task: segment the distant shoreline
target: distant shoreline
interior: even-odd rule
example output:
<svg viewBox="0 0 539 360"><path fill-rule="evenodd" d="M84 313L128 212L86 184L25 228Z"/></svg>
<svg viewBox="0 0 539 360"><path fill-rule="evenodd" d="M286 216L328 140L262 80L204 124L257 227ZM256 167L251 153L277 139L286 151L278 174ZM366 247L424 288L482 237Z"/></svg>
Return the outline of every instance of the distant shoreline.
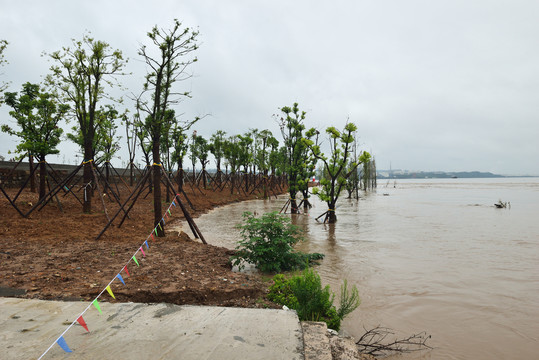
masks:
<svg viewBox="0 0 539 360"><path fill-rule="evenodd" d="M420 171L414 172L397 170L391 171L380 171L376 174L378 179L396 179L440 179L463 178L505 178L528 177L538 177L533 175L500 175L487 172L480 172L476 171L468 172L444 172L440 171L432 172L426 172Z"/></svg>

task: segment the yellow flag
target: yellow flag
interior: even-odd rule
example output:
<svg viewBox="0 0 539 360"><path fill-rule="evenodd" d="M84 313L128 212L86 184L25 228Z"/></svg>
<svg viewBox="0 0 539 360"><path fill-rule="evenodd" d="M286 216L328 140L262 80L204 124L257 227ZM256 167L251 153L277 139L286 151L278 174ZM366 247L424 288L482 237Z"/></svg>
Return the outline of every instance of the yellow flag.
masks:
<svg viewBox="0 0 539 360"><path fill-rule="evenodd" d="M106 288L107 292L109 293L111 297L115 299L115 297L110 287L110 286L109 284Z"/></svg>

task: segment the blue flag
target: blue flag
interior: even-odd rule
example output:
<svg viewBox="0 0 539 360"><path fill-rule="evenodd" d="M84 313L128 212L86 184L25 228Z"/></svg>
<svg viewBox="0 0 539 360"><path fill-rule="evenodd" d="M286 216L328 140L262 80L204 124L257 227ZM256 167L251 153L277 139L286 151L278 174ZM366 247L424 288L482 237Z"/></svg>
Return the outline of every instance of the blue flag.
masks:
<svg viewBox="0 0 539 360"><path fill-rule="evenodd" d="M67 344L62 335L57 341L58 345L66 352L71 353L72 351Z"/></svg>
<svg viewBox="0 0 539 360"><path fill-rule="evenodd" d="M122 285L126 285L124 281L122 276L119 274L117 274L117 278L124 284Z"/></svg>

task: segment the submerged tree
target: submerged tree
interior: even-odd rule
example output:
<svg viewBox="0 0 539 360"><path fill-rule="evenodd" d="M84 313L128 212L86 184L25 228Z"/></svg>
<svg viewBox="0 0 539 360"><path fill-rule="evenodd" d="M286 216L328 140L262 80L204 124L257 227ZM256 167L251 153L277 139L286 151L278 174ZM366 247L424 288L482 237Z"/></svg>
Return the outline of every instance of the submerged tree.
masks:
<svg viewBox="0 0 539 360"><path fill-rule="evenodd" d="M320 150L320 146L315 144L311 139L316 133L316 129L310 129L306 134L307 138L304 141L311 151L314 157L323 162L325 176L320 179L321 189L315 188L313 191L321 200L327 202L328 208L325 214L325 222L334 223L337 221L335 207L340 194L344 187L349 176L357 169L358 165L362 164L370 160L371 156L366 152L362 152L358 158L353 158L355 144L354 135L357 130L356 124L351 123L347 123L342 132L333 127L329 127L325 130L329 137L330 153L329 157L325 156Z"/></svg>
<svg viewBox="0 0 539 360"><path fill-rule="evenodd" d="M286 115L280 118L280 127L284 142L284 147L286 151L285 171L287 175L289 189L291 210L292 213L299 213L296 199L296 195L300 188L301 174L305 165L304 160L306 145L302 140L305 127L303 123L306 113L305 111L300 111L298 107L298 103L294 103L292 107L282 107L280 110Z"/></svg>
<svg viewBox="0 0 539 360"><path fill-rule="evenodd" d="M56 154L60 152L57 148L60 141L60 137L63 131L57 124L64 119L69 109L67 105L58 105L54 100L51 94L42 91L38 84L24 83L20 95L14 92L5 92L5 101L13 110L8 113L16 120L19 130L15 130L7 125L2 125L1 130L9 134L21 138L21 142L17 146L16 152L21 153L28 153L36 156L40 164L40 174L39 199L45 198L46 182L46 156L50 154Z"/></svg>
<svg viewBox="0 0 539 360"><path fill-rule="evenodd" d="M93 178L92 164L95 154L95 137L98 131L99 117L98 104L105 98L109 97L104 90L106 86L111 87L115 85L116 75L123 75L122 71L127 61L123 57L121 51L111 49L110 45L104 42L95 40L86 34L81 41L73 41L73 48L67 47L47 55L57 64L50 67L52 73L46 77L47 84L57 91L59 99L64 103L70 105L73 117L77 120L84 151L84 171L83 176L85 189L90 184ZM83 211L89 213L92 209L92 193L90 189L88 196L84 196Z"/></svg>
<svg viewBox="0 0 539 360"><path fill-rule="evenodd" d="M190 97L190 92L174 92L172 88L175 82L186 80L192 76L186 71L190 65L198 60L190 54L198 49L197 41L198 31L186 27L182 30L182 25L178 20L174 20L174 27L169 30L160 29L156 26L147 34L153 47L149 49L144 45L139 49L139 53L143 58L148 68L143 93L149 93L150 98L146 101L142 100L138 102L139 109L147 114L144 126L148 132L151 143L153 162L154 206L154 223L158 232L158 236L164 236L164 226L157 226L161 221L162 217L161 198L161 170L160 141L167 121L172 119L166 114L172 104L176 104L184 97Z"/></svg>

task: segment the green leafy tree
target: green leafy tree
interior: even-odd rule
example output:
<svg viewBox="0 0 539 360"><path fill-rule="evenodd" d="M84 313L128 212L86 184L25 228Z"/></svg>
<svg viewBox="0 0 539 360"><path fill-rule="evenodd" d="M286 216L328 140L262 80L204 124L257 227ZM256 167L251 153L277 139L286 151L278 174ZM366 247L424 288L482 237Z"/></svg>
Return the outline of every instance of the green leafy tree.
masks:
<svg viewBox="0 0 539 360"><path fill-rule="evenodd" d="M175 123L171 134L172 145L173 149L172 154L172 161L177 164L178 172L178 189L180 193L183 188L183 182L184 176L183 163L184 159L187 154L189 146L188 145L188 137L186 133L186 128L182 127Z"/></svg>
<svg viewBox="0 0 539 360"><path fill-rule="evenodd" d="M305 127L303 123L306 113L305 111L300 111L298 107L298 103L294 103L292 107L283 107L279 110L285 115L280 118L280 127L284 142L284 147L286 150L285 172L287 176L288 182L291 205L291 213L299 213L296 199L296 195L300 188L300 182L305 164L304 160L306 145L302 140Z"/></svg>
<svg viewBox="0 0 539 360"><path fill-rule="evenodd" d="M224 147L224 156L227 162L230 167L230 176L231 180L230 193L232 194L234 190L235 186L236 178L236 174L241 164L240 159L240 155L241 149L239 143L239 135L229 137L225 142Z"/></svg>
<svg viewBox="0 0 539 360"><path fill-rule="evenodd" d="M321 189L315 188L313 191L321 200L326 202L328 206L328 210L324 221L331 223L335 223L337 219L335 208L336 204L341 192L346 185L346 181L351 174L356 170L358 165L370 160L370 154L366 152L362 152L358 158L352 159L354 152L355 141L354 136L357 129L355 123L347 123L342 132L334 127L329 127L325 130L329 137L330 153L329 157L324 155L320 150L320 146L315 144L312 138L316 133L316 129L310 129L306 134L307 137L303 141L309 148L315 158L323 162L326 176L320 179Z"/></svg>
<svg viewBox="0 0 539 360"><path fill-rule="evenodd" d="M248 132L243 135L238 135L239 155L239 161L243 168L244 177L245 183L245 191L248 191L249 187L249 167L253 160L253 155L252 151L251 146L254 140Z"/></svg>
<svg viewBox="0 0 539 360"><path fill-rule="evenodd" d="M167 127L167 122L171 121L170 112L167 116L167 111L173 105L178 103L182 97L190 97L190 92L175 92L172 87L176 82L186 80L191 76L187 71L190 65L198 60L191 54L198 49L197 41L198 31L186 27L182 29L182 25L178 20L174 20L174 26L168 30L162 30L156 26L147 34L153 47L150 51L144 44L139 50L139 54L145 62L149 70L144 85L143 94L149 94L149 100L138 100L137 105L141 111L147 114L144 126L147 130L151 145L153 162L154 206L154 224L158 229L158 236L164 236L164 226L157 227L163 217L161 205L161 156L160 152L161 148L160 143L163 132Z"/></svg>
<svg viewBox="0 0 539 360"><path fill-rule="evenodd" d="M203 137L199 135L195 135L193 139L193 144L192 151L194 159L199 161L201 165L201 176L204 188L206 188L207 181L206 176L206 166L209 162L208 158L209 154L209 145L207 140Z"/></svg>
<svg viewBox="0 0 539 360"><path fill-rule="evenodd" d="M218 130L211 136L209 146L209 150L214 157L217 170L217 181L221 184L222 178L221 163L225 156L225 151L226 131Z"/></svg>
<svg viewBox="0 0 539 360"><path fill-rule="evenodd" d="M272 132L266 129L259 132L257 139L258 144L258 152L257 150L255 161L259 169L262 173L264 178L263 187L263 195L264 199L268 199L268 194L267 190L268 186L267 181L268 177L268 173L270 169L271 163L271 150L278 147L278 141L274 138Z"/></svg>
<svg viewBox="0 0 539 360"><path fill-rule="evenodd" d="M13 109L9 114L15 119L19 129L16 130L7 125L2 125L1 130L11 135L19 137L21 141L17 146L16 152L21 153L29 153L36 157L40 163L40 178L39 195L40 199L44 198L46 190L46 156L50 154L55 154L59 153L57 147L60 142L60 138L63 131L57 124L64 119L69 109L67 105L58 105L51 94L42 91L38 85L27 82L22 86L22 90L20 94L13 92L5 92L5 103Z"/></svg>
<svg viewBox="0 0 539 360"><path fill-rule="evenodd" d="M122 137L116 136L118 126L115 121L121 117L118 112L112 105L106 105L95 112L95 121L96 129L93 140L93 156L94 162L97 164L110 161L120 148L119 139ZM72 128L72 133L67 133L67 138L79 146L84 154L85 139L83 134L78 126Z"/></svg>
<svg viewBox="0 0 539 360"><path fill-rule="evenodd" d="M58 92L57 96L65 104L69 104L74 118L76 118L82 140L84 152L84 168L83 177L85 185L90 184L93 178L92 163L96 152L95 145L95 137L98 132L99 116L99 110L98 106L103 99L111 97L106 93L105 88L115 86L116 82L116 76L123 75L123 69L127 61L119 50L114 50L105 42L95 40L86 34L80 41L73 40L73 48L66 47L59 51L48 54L55 64L50 69L52 73L46 77L46 83ZM90 189L89 196L84 196L83 211L89 213L92 209L92 192Z"/></svg>

